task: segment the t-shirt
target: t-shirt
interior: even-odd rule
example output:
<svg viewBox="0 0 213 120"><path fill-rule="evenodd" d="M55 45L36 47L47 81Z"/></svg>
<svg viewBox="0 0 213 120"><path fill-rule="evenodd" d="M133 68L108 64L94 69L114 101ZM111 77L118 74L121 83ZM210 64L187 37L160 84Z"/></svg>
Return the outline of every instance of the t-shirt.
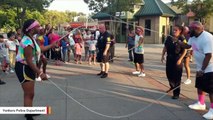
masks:
<svg viewBox="0 0 213 120"><path fill-rule="evenodd" d="M71 32L68 37L69 41L69 45L72 46L76 45L75 44L75 42L73 38L73 34Z"/></svg>
<svg viewBox="0 0 213 120"><path fill-rule="evenodd" d="M0 58L4 58L3 57L8 55L8 47L7 49L6 44L7 43L4 42L0 43Z"/></svg>
<svg viewBox="0 0 213 120"><path fill-rule="evenodd" d="M37 40L38 39L40 43L40 46L44 46L45 40L44 41L44 37L45 36L42 35L38 36Z"/></svg>
<svg viewBox="0 0 213 120"><path fill-rule="evenodd" d="M106 31L103 33L101 33L98 39L97 44L97 48L100 50L98 51L102 51L102 53L105 49L107 44L111 44L110 34Z"/></svg>
<svg viewBox="0 0 213 120"><path fill-rule="evenodd" d="M27 64L26 62L26 58L24 56L24 48L28 47L26 46L31 46L33 49L33 55L32 60L34 64L40 59L41 50L36 41L36 40L33 39L33 42L32 39L27 36L24 36L21 41L20 44L18 51L18 53L16 57L16 61L19 62L26 64ZM34 40L35 46L33 43Z"/></svg>
<svg viewBox="0 0 213 120"><path fill-rule="evenodd" d="M87 40L89 41L85 41L87 42L89 46L89 50L91 51L96 50L96 46L97 40Z"/></svg>
<svg viewBox="0 0 213 120"><path fill-rule="evenodd" d="M128 35L128 43L127 41L128 45L134 45L135 43L135 36Z"/></svg>
<svg viewBox="0 0 213 120"><path fill-rule="evenodd" d="M8 40L7 43L9 47L9 50L12 51L16 51L16 46L20 45L19 44L18 40L15 39L14 41Z"/></svg>
<svg viewBox="0 0 213 120"><path fill-rule="evenodd" d="M44 36L44 46L48 46L49 44L49 39L45 34Z"/></svg>
<svg viewBox="0 0 213 120"><path fill-rule="evenodd" d="M204 31L196 38L197 37L191 37L188 42L188 44L192 46L194 58L195 58L196 67L197 71L201 70L203 61L205 57L205 54L209 53L213 54L213 35L208 32ZM208 65L205 70L205 73L212 72L213 72L213 58L211 58Z"/></svg>
<svg viewBox="0 0 213 120"><path fill-rule="evenodd" d="M138 36L140 35L136 35L135 38L135 46L137 46L139 47L135 47L134 52L138 54L144 54L144 50L143 43L140 45L138 46L139 41L141 40L139 39L144 37L142 35Z"/></svg>

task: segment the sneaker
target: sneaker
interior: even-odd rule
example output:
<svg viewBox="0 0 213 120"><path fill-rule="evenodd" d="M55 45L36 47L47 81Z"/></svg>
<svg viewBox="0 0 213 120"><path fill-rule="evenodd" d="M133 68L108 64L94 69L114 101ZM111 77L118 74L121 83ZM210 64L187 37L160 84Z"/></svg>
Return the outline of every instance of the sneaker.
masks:
<svg viewBox="0 0 213 120"><path fill-rule="evenodd" d="M41 77L39 77L34 80L38 81L42 81Z"/></svg>
<svg viewBox="0 0 213 120"><path fill-rule="evenodd" d="M134 75L139 75L140 73L140 71L135 71L131 73Z"/></svg>
<svg viewBox="0 0 213 120"><path fill-rule="evenodd" d="M14 73L14 72L11 68L10 73Z"/></svg>
<svg viewBox="0 0 213 120"><path fill-rule="evenodd" d="M48 79L52 77L51 76L47 74L46 75Z"/></svg>
<svg viewBox="0 0 213 120"><path fill-rule="evenodd" d="M171 97L173 98L171 99L179 99L179 96L175 95Z"/></svg>
<svg viewBox="0 0 213 120"><path fill-rule="evenodd" d="M99 75L97 76L104 74L104 72L102 71L96 75Z"/></svg>
<svg viewBox="0 0 213 120"><path fill-rule="evenodd" d="M190 109L199 110L205 110L206 109L206 105L204 104L203 106L198 100L198 102L188 106Z"/></svg>
<svg viewBox="0 0 213 120"><path fill-rule="evenodd" d="M142 72L137 76L140 77L145 77L145 73L143 72Z"/></svg>
<svg viewBox="0 0 213 120"><path fill-rule="evenodd" d="M210 108L208 112L202 116L206 119L213 119L213 108Z"/></svg>
<svg viewBox="0 0 213 120"><path fill-rule="evenodd" d="M101 78L105 78L108 77L108 73L103 73L101 77Z"/></svg>
<svg viewBox="0 0 213 120"><path fill-rule="evenodd" d="M185 82L184 80L184 84L188 85L189 83L190 85L192 81L189 79L188 78Z"/></svg>
<svg viewBox="0 0 213 120"><path fill-rule="evenodd" d="M4 81L0 80L0 85L6 84Z"/></svg>

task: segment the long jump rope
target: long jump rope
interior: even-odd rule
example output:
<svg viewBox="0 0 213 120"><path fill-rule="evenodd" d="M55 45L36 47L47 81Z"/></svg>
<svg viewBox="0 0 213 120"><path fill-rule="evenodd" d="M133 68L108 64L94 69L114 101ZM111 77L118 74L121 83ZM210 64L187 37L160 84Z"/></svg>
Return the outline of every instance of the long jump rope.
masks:
<svg viewBox="0 0 213 120"><path fill-rule="evenodd" d="M48 81L51 83L63 93L72 100L82 107L91 112L97 115L108 118L117 119L130 117L135 115L147 109L153 105L155 103L160 103L161 105L160 100L162 99L166 96L167 96L168 93L175 90L180 87L182 83L178 86L172 89L170 89L160 97L158 99L154 99L154 102L152 102L146 106L134 112L128 114L116 116L114 116L103 114L99 112L97 112L88 107L84 105L80 102L74 98L57 85L56 83L49 79ZM106 13L103 14L106 14L118 20L109 20L109 21L122 23L130 25L134 25L133 24L129 24L129 23L124 21L121 19L114 16L110 15ZM127 79L142 90L138 85L129 78ZM153 31L151 32L160 33L157 31L146 28L143 28L146 30ZM59 39L59 41L61 40L69 34L69 33L65 35ZM75 30L80 28L83 26L79 26L81 27L78 27L72 30L71 32L75 31ZM130 51L134 49L135 48L137 47L134 47L128 50L129 51ZM159 80L155 79L156 81L160 82ZM111 59L109 60L111 60L115 59L113 58ZM170 35L169 35L169 36L173 37ZM66 90L67 92L67 89Z"/></svg>

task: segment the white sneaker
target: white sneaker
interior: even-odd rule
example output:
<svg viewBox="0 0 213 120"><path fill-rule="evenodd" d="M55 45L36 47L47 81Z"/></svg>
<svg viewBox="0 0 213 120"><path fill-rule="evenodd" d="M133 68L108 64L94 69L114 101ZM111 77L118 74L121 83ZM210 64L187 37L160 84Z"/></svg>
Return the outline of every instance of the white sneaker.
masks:
<svg viewBox="0 0 213 120"><path fill-rule="evenodd" d="M184 84L188 85L189 83L190 85L192 81L189 79L188 78L185 82L184 80Z"/></svg>
<svg viewBox="0 0 213 120"><path fill-rule="evenodd" d="M38 81L42 81L41 77L39 77L34 80Z"/></svg>
<svg viewBox="0 0 213 120"><path fill-rule="evenodd" d="M47 74L46 75L48 79L52 77L51 76Z"/></svg>
<svg viewBox="0 0 213 120"><path fill-rule="evenodd" d="M213 119L213 108L210 108L208 112L202 116L206 119Z"/></svg>
<svg viewBox="0 0 213 120"><path fill-rule="evenodd" d="M145 73L143 72L142 72L137 76L140 77L145 77Z"/></svg>
<svg viewBox="0 0 213 120"><path fill-rule="evenodd" d="M140 73L140 71L135 71L133 72L132 73L132 74L137 75L141 74Z"/></svg>
<svg viewBox="0 0 213 120"><path fill-rule="evenodd" d="M10 73L14 73L14 72L11 68Z"/></svg>
<svg viewBox="0 0 213 120"><path fill-rule="evenodd" d="M198 102L188 106L190 108L196 110L205 110L206 109L206 105L204 104L203 106L198 100Z"/></svg>

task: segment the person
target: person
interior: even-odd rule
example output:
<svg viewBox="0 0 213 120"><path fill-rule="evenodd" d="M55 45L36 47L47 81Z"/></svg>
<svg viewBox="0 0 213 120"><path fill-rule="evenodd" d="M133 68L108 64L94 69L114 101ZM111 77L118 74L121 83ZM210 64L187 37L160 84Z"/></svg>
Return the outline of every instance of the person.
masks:
<svg viewBox="0 0 213 120"><path fill-rule="evenodd" d="M16 38L15 40L15 32L10 31L10 32L7 33L8 40L7 43L9 47L9 59L10 65L9 63L10 69L10 73L14 73L15 62L16 52L16 47L19 46L19 42Z"/></svg>
<svg viewBox="0 0 213 120"><path fill-rule="evenodd" d="M70 62L71 56L70 54L72 50L74 61L75 59L75 49L74 45L75 47L75 42L73 38L73 34L72 29L71 27L68 27L68 32L70 32L70 34L68 36L68 43L69 43L67 47L68 51L67 50L67 55L68 59L67 62Z"/></svg>
<svg viewBox="0 0 213 120"><path fill-rule="evenodd" d="M96 48L97 40L95 40L94 36L91 36L91 39L85 42L87 42L89 46L89 65L91 65L91 61L93 60L93 64L96 65Z"/></svg>
<svg viewBox="0 0 213 120"><path fill-rule="evenodd" d="M185 56L183 61L186 72L187 78L188 79L184 81L184 84L189 85L187 84L191 84L191 81L190 76L191 76L190 72L191 74L190 70L190 66L189 66L191 55L191 49L188 49ZM184 36L186 41L183 42L187 43L188 42L189 36L189 28L186 26L184 26L183 29L183 38Z"/></svg>
<svg viewBox="0 0 213 120"><path fill-rule="evenodd" d="M7 55L7 49L8 47L4 40L4 39L3 35L0 35L0 63L1 61L2 71L4 68L3 69L4 65L4 62L5 58ZM1 78L0 80L0 85L6 84Z"/></svg>
<svg viewBox="0 0 213 120"><path fill-rule="evenodd" d="M36 65L36 63L39 59L41 51L45 51L55 46L55 43L45 47L40 48L33 36L39 32L40 26L39 22L33 19L29 19L25 21L22 30L23 34L24 34L19 46L18 53L16 57L15 71L19 81L20 81L24 94L24 107L31 107L33 106L34 90L36 74L41 77L42 80L47 80L47 78L46 74L41 71L40 70ZM33 116L35 115L30 114L26 114L25 116L27 120L33 120Z"/></svg>
<svg viewBox="0 0 213 120"><path fill-rule="evenodd" d="M133 29L131 29L129 35L128 33L128 37L126 43L126 49L128 46L129 60L127 61L133 61L133 59L134 49L133 49L135 45L134 46L135 42L135 34Z"/></svg>
<svg viewBox="0 0 213 120"><path fill-rule="evenodd" d="M39 34L37 34L36 41L41 49L43 47L45 46L45 29L43 28L41 28L39 32ZM47 59L45 55L44 56L44 52L41 52L40 59L38 62L38 65L37 65L40 70L42 64L43 64L42 69L45 74L46 74L47 78L51 78L49 77L51 76L46 73ZM41 79L42 78L38 77L37 76L36 81L41 81Z"/></svg>
<svg viewBox="0 0 213 120"><path fill-rule="evenodd" d="M114 62L115 52L115 45L116 41L114 36L112 33L110 36L111 41L109 51L110 52L109 59L110 62Z"/></svg>
<svg viewBox="0 0 213 120"><path fill-rule="evenodd" d="M63 38L61 42L62 50L63 57L62 60L65 64L66 62L67 48L68 44L68 40L67 36Z"/></svg>
<svg viewBox="0 0 213 120"><path fill-rule="evenodd" d="M82 63L81 58L82 54L83 44L82 43L82 39L78 39L75 44L75 50L76 54L75 52L76 58L75 57L76 61L76 64L80 63L81 65Z"/></svg>
<svg viewBox="0 0 213 120"><path fill-rule="evenodd" d="M144 29L142 27L138 26L136 29L135 41L134 45L135 43L134 54L134 59L135 67L136 71L132 72L134 75L138 75L140 77L145 77L145 73L143 64L144 62L144 46L143 48L144 41L143 32L144 34Z"/></svg>
<svg viewBox="0 0 213 120"><path fill-rule="evenodd" d="M92 35L90 30L85 30L85 32L83 32L83 41L84 39L83 44L84 42L84 47L85 53L84 51L85 55L84 61L88 61L89 56L88 58L89 54L89 46L87 42L85 41L91 40L91 37Z"/></svg>
<svg viewBox="0 0 213 120"><path fill-rule="evenodd" d="M195 103L191 105L189 105L189 108L197 110L204 110L206 109L205 100L205 92L209 94L210 102L210 107L209 111L205 114L202 116L206 119L213 119L213 60L212 56L213 52L213 35L212 35L208 32L204 30L203 26L199 21L195 21L190 24L190 36L191 36L188 42L188 44L192 46L193 53L196 65L196 70L197 70L196 74L196 78L195 87L197 88L198 98L198 102Z"/></svg>
<svg viewBox="0 0 213 120"><path fill-rule="evenodd" d="M110 35L106 30L106 28L104 24L100 24L99 27L100 33L101 33L98 39L97 44L98 53L97 54L97 62L101 63L100 64L101 70L101 72L96 75L101 76L101 78L104 78L108 77L109 65L109 50L111 42Z"/></svg>
<svg viewBox="0 0 213 120"><path fill-rule="evenodd" d="M164 57L166 52L167 53L166 60L166 75L169 82L170 88L170 90L173 90L173 94L172 99L178 99L180 94L180 88L182 73L182 67L183 69L182 61L186 53L186 52L185 48L181 47L180 42L185 41L180 39L185 39L181 37L183 31L183 27L178 25L176 25L173 30L173 36L168 36L166 39L162 53L162 55L161 62L163 63L165 59Z"/></svg>

